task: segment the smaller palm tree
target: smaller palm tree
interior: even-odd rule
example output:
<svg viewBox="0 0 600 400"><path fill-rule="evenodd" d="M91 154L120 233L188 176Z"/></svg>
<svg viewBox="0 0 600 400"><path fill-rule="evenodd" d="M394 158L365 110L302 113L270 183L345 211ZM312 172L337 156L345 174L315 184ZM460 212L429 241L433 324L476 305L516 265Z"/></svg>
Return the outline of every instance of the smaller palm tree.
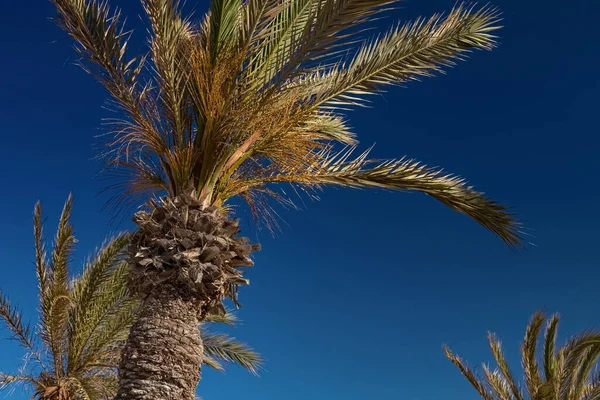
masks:
<svg viewBox="0 0 600 400"><path fill-rule="evenodd" d="M484 400L523 400L528 398L532 400L600 400L600 376L595 368L600 356L600 332L589 330L572 337L560 348L556 349L556 341L559 316L555 314L547 321L539 363L537 347L542 326L547 319L541 311L533 315L527 328L521 350L522 365L524 372L524 390L515 379L502 352L501 343L492 332L488 334L488 340L493 355L498 365L493 371L485 364L483 364L484 379L479 378L465 363L446 346L443 347L447 357L451 360Z"/></svg>
<svg viewBox="0 0 600 400"><path fill-rule="evenodd" d="M69 281L69 262L76 242L70 220L72 202L69 196L61 215L52 252L47 258L42 225L42 211L40 203L36 204L34 214L34 230L40 313L37 331L24 323L22 315L0 290L0 318L19 343L27 352L27 362L18 374L5 374L0 372L0 389L19 383L26 383L33 391L32 399L49 400L68 400L77 399L96 400L113 398L116 391L116 371L124 343L129 331L139 312L139 301L131 298L126 289L129 267L125 259L128 235L121 234L106 242L86 264L81 275ZM204 344L204 359L206 365L222 371L224 362L234 362L255 373L260 369L261 357L248 346L222 334L213 334L201 328ZM233 315L227 313L222 316L210 316L206 321L233 325L237 321Z"/></svg>

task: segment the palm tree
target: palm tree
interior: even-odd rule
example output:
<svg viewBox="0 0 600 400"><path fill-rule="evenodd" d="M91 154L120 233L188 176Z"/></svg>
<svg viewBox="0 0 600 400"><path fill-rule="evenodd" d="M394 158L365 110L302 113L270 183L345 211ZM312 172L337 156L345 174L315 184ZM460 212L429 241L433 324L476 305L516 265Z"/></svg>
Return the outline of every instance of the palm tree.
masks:
<svg viewBox="0 0 600 400"><path fill-rule="evenodd" d="M233 219L230 202L235 196L244 199L256 216L268 219L273 215L269 197L285 203L291 200L273 189L273 184L286 183L306 191L328 185L375 188L422 192L469 216L513 247L521 244L519 225L507 209L474 189L461 178L406 158L376 162L368 158L369 150L355 155L357 141L342 113L345 109L368 104L366 97L386 85L402 84L439 73L476 49L493 49L500 18L496 8L458 5L448 13L397 25L386 33L357 44L365 30L357 27L378 18L395 0L213 0L205 17L198 24L183 16L179 0L140 0L149 21L149 53L132 58L128 53L130 32L125 30L121 13L112 10L106 0L52 0L57 8L59 25L74 39L84 67L108 90L122 118L107 121L112 133L105 156L111 170L126 173L116 203L145 201L146 207L133 216L137 227L131 251L132 273L129 289L143 298L141 317L131 330L120 371L118 399L192 399L202 358L202 342L196 325L210 313L222 313L225 297L237 302L238 286L249 283L239 268L253 265L249 255L259 247L240 237L237 219Z"/></svg>
<svg viewBox="0 0 600 400"><path fill-rule="evenodd" d="M86 264L81 275L69 281L69 262L75 242L70 222L71 202L70 196L62 212L51 256L46 256L42 227L42 211L40 203L36 204L34 214L34 230L40 313L37 332L25 324L21 313L11 304L6 296L0 291L0 318L13 336L27 352L27 364L16 374L5 374L0 372L0 389L24 382L33 390L33 398L44 400L107 399L114 397L117 385L116 370L122 349L129 330L139 311L139 301L128 296L126 288L129 266L125 259L128 236L121 234L106 242ZM205 343L203 360L206 365L222 371L224 362L234 362L255 373L259 370L261 357L245 344L238 342L226 335L208 332L203 326L201 335ZM235 325L236 319L231 313L222 316L208 315L206 322L215 322Z"/></svg>
<svg viewBox="0 0 600 400"><path fill-rule="evenodd" d="M538 362L537 347L541 330L546 318L542 312L536 312L527 327L521 350L522 365L524 370L524 386L526 393L523 393L522 386L515 380L501 349L501 343L491 332L488 336L489 345L498 366L493 372L487 365L483 364L484 379L480 379L461 359L444 346L444 350L447 356L458 368L484 400L522 400L526 398L533 400L600 400L600 376L595 369L600 353L600 331L586 331L570 338L563 347L556 349L556 341L559 316L555 314L548 320L543 341L543 348L540 355L541 366Z"/></svg>

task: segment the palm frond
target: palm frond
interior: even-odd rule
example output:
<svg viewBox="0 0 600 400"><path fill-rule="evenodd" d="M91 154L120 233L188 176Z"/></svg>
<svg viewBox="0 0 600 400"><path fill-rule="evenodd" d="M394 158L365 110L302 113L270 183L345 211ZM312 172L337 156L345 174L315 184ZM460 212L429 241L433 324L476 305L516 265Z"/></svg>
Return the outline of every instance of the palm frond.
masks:
<svg viewBox="0 0 600 400"><path fill-rule="evenodd" d="M479 394L484 400L494 400L494 396L487 389L484 383L476 377L473 371L465 364L461 358L451 352L451 351L448 347L444 345L443 349L448 359L458 368L461 373L471 384L476 390Z"/></svg>
<svg viewBox="0 0 600 400"><path fill-rule="evenodd" d="M49 267L48 288L44 293L46 297L42 302L41 329L41 336L49 348L54 359L54 371L59 379L63 373L63 360L66 330L71 302L69 293L68 282L69 277L68 264L76 241L73 235L73 230L70 220L72 205L72 196L69 195L60 217Z"/></svg>
<svg viewBox="0 0 600 400"><path fill-rule="evenodd" d="M5 388L11 385L21 382L35 382L35 379L30 376L18 375L8 375L0 372L0 390Z"/></svg>
<svg viewBox="0 0 600 400"><path fill-rule="evenodd" d="M209 323L222 323L226 325L233 326L238 323L238 319L236 315L229 311L227 311L223 314L208 314L202 322Z"/></svg>
<svg viewBox="0 0 600 400"><path fill-rule="evenodd" d="M93 362L98 357L98 353L105 351L108 346L125 339L124 335L136 318L138 303L134 299L130 299L126 291L129 267L126 261L111 269L110 277L98 287L81 326L74 328L81 331L72 337L77 340L79 352L74 354L78 356L76 365L83 366Z"/></svg>
<svg viewBox="0 0 600 400"><path fill-rule="evenodd" d="M561 393L566 396L573 396L575 392L581 391L581 385L588 377L589 372L596 363L599 356L600 338L600 332L589 330L572 337L564 348L564 367L563 371ZM584 376L580 375L584 372Z"/></svg>
<svg viewBox="0 0 600 400"><path fill-rule="evenodd" d="M241 0L212 0L210 7L210 14L209 18L210 22L210 46L213 63L222 51L236 44L239 32L238 30L242 13L242 4Z"/></svg>
<svg viewBox="0 0 600 400"><path fill-rule="evenodd" d="M542 384L539 368L536 358L536 353L538 337L543 324L545 320L545 318L542 312L537 312L532 318L526 330L524 341L521 349L522 363L525 375L525 380L529 393L537 393L539 388Z"/></svg>
<svg viewBox="0 0 600 400"><path fill-rule="evenodd" d="M280 8L273 8L268 11L277 14L269 22L261 34L264 38L251 55L248 65L244 71L243 80L252 90L258 89L269 81L286 62L285 52L292 47L297 38L304 32L314 10L319 5L319 0L291 0L283 2Z"/></svg>
<svg viewBox="0 0 600 400"><path fill-rule="evenodd" d="M205 331L201 331L204 345L204 351L206 355L214 360L235 363L250 371L257 375L262 365L262 359L259 354L245 344L236 341L235 339L223 334L215 334Z"/></svg>
<svg viewBox="0 0 600 400"><path fill-rule="evenodd" d="M299 166L293 170L276 171L263 170L267 173L261 177L244 177L237 182L232 182L228 195L232 196L255 187L271 183L294 183L307 186L334 185L356 188L369 187L405 191L417 191L427 194L453 209L469 216L480 224L496 234L510 246L519 246L522 239L518 231L519 225L515 220L513 215L507 212L506 208L488 198L482 193L474 190L464 179L424 165L416 161L405 159L378 162L367 159L370 149L357 157L351 158L354 147L344 151L331 153L328 149L310 165Z"/></svg>
<svg viewBox="0 0 600 400"><path fill-rule="evenodd" d="M143 96L144 90L138 90L137 85L144 62L144 57L131 59L127 59L127 51L129 35L121 22L121 14L119 10L112 12L107 1L103 0L52 0L58 12L57 22L61 28L69 34L79 46L75 49L80 55L91 62L97 69L85 69L97 77L110 93L132 116L139 115L137 108Z"/></svg>
<svg viewBox="0 0 600 400"><path fill-rule="evenodd" d="M187 53L186 48L192 39L193 34L190 22L182 17L179 0L141 0L151 23L153 33L150 45L154 64L160 87L160 100L171 130L174 141L180 146L187 142L191 134L191 121L187 112L189 100L185 88L187 81Z"/></svg>
<svg viewBox="0 0 600 400"><path fill-rule="evenodd" d="M377 164L361 156L347 163L334 161L336 156L314 155L336 142L354 146L358 142L339 112L348 106L366 104L365 95L377 92L382 86L403 83L439 73L477 49L491 49L496 45L494 33L499 27L499 13L495 8L458 5L447 14L400 24L383 36L374 38L355 50L350 36L361 32L361 24L372 20L396 0L214 0L206 17L196 26L182 16L179 0L142 0L151 24L150 56L154 68L144 68L146 57L128 58L129 32L124 30L120 10L111 10L105 0L52 0L58 11L60 25L76 42L88 70L106 87L126 116L106 122L111 131L105 156L110 166L128 169L130 182L113 204L127 204L161 192L173 196L193 190L203 205L221 207L235 193L254 202L254 207L270 207L268 203L255 201L257 192L268 193L267 183L289 182L313 187L326 184L420 191L471 217L512 246L521 245L519 225L506 208L476 191L462 179L408 160L392 160ZM347 63L340 60L339 50L349 55Z"/></svg>
<svg viewBox="0 0 600 400"><path fill-rule="evenodd" d="M42 207L41 202L38 201L34 208L34 236L36 260L36 273L38 281L38 287L40 295L40 299L44 297L43 292L47 286L48 274L48 270L44 240L42 214Z"/></svg>
<svg viewBox="0 0 600 400"><path fill-rule="evenodd" d="M496 338L494 334L490 333L488 337L489 344L493 355L498 365L499 369L506 380L510 388L512 393L516 400L523 400L523 395L518 385L514 379L507 362L506 362L501 346L501 342Z"/></svg>
<svg viewBox="0 0 600 400"><path fill-rule="evenodd" d="M582 398L589 384L590 379L590 375L597 364L600 357L600 344L596 345L590 346L585 354L581 358L577 370L572 379L571 390L573 398L579 399Z"/></svg>
<svg viewBox="0 0 600 400"><path fill-rule="evenodd" d="M347 65L343 64L333 70L308 74L299 82L292 81L291 85L304 85L309 91L313 106L336 108L340 106L364 105L364 95L375 93L384 84L399 84L424 77L428 77L443 71L443 67L453 66L455 62L464 59L469 52L475 49L492 49L495 45L495 36L491 33L498 29L498 11L493 8L485 7L481 9L460 5L452 10L447 16L436 15L428 19L419 19L414 22L399 25L380 38L376 38L362 47Z"/></svg>
<svg viewBox="0 0 600 400"><path fill-rule="evenodd" d="M552 316L547 325L544 340L544 363L545 379L548 381L557 381L557 362L555 352L557 331L559 320L559 316L556 314Z"/></svg>
<svg viewBox="0 0 600 400"><path fill-rule="evenodd" d="M75 279L71 292L71 296L74 306L69 315L69 342L70 348L68 365L70 369L76 368L81 360L82 353L94 331L102 324L104 315L113 307L115 302L122 301L125 296L124 288L127 276L125 263L121 263L125 255L124 250L129 241L128 234L120 234L105 243L96 253L95 257L88 262L81 277ZM117 271L120 265L121 271Z"/></svg>
<svg viewBox="0 0 600 400"><path fill-rule="evenodd" d="M508 383L500 370L496 369L492 372L484 363L483 368L487 380L490 387L494 392L499 400L514 400L514 397L511 391L511 389Z"/></svg>
<svg viewBox="0 0 600 400"><path fill-rule="evenodd" d="M386 6L399 0L350 0L324 1L312 1L313 6L309 11L309 15L303 26L296 30L296 35L283 45L276 49L278 63L273 66L278 75L278 82L289 80L295 75L313 66L315 62L319 62L318 69L323 68L323 64L327 65L332 60L339 59L341 54L348 52L342 49L349 48L356 43L350 38L361 31L357 27L373 19L375 15L387 10Z"/></svg>
<svg viewBox="0 0 600 400"><path fill-rule="evenodd" d="M37 353L35 346L35 339L34 334L29 325L24 323L22 315L20 311L11 305L11 304L7 297L0 291L0 318L4 321L5 325L12 334L15 339L28 351L33 353Z"/></svg>
<svg viewBox="0 0 600 400"><path fill-rule="evenodd" d="M502 351L500 342L491 332L488 336L489 343L493 354L498 364L498 369L491 371L484 364L484 370L489 386L498 400L520 400L527 398L534 400L581 400L598 399L600 395L600 377L594 369L600 357L600 333L593 331L585 331L572 337L556 351L556 335L559 318L556 314L547 322L544 342L543 359L545 375L540 374L536 356L537 341L543 324L546 319L543 312L539 311L533 315L527 327L524 342L521 349L521 353L527 392L527 397L523 394L517 382L512 375ZM472 382L477 380L468 370L465 375ZM479 386L474 385L479 392L485 389L483 383L479 382ZM453 361L457 365L463 365L461 360ZM449 357L454 356L446 350Z"/></svg>

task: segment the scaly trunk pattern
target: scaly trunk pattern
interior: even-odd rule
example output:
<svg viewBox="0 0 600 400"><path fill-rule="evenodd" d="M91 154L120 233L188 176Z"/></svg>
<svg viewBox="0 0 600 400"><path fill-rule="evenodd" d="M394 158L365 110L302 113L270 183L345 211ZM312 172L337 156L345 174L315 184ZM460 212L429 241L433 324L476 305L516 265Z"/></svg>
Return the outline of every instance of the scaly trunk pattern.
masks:
<svg viewBox="0 0 600 400"><path fill-rule="evenodd" d="M141 317L132 328L125 347L119 371L119 389L115 400L193 400L196 386L199 381L203 350L198 324L209 313L224 313L223 299L228 297L237 303L237 290L239 285L249 283L238 268L252 266L249 254L259 246L250 244L248 238L236 237L240 231L237 220L228 219L221 211L213 207L205 207L197 200L196 193L192 192L173 198L166 197L149 203L149 210L136 213L133 221L139 226L131 241L131 251L129 287L131 293L142 298Z"/></svg>
<svg viewBox="0 0 600 400"><path fill-rule="evenodd" d="M131 329L126 348L123 354L119 375L120 383L117 399L153 400L166 399L194 400L195 390L199 380L199 367L202 361L203 350L198 323L199 309L203 302L188 293L183 293L171 285L165 284L144 300L141 316Z"/></svg>

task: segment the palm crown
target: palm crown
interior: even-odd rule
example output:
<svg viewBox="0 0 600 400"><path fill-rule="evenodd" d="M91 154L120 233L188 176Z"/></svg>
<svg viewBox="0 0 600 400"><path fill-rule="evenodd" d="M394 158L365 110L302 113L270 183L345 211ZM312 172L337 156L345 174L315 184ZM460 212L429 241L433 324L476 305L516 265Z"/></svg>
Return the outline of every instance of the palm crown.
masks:
<svg viewBox="0 0 600 400"><path fill-rule="evenodd" d="M444 349L447 356L458 368L484 400L522 400L528 398L532 400L600 400L600 377L594 369L600 356L600 331L586 331L571 338L560 348L556 347L557 330L559 321L558 315L554 315L547 321L541 354L538 355L537 347L541 331L546 318L542 312L537 312L532 318L527 328L521 350L521 355L526 393L523 393L522 387L514 377L503 354L500 341L492 333L488 335L489 344L498 366L494 371L485 364L483 365L484 379L480 379L463 361L446 347Z"/></svg>
<svg viewBox="0 0 600 400"><path fill-rule="evenodd" d="M51 400L87 399L91 400L112 398L115 393L117 378L115 373L129 329L138 314L139 301L130 297L126 289L129 266L124 258L129 236L121 234L106 242L86 264L80 277L69 280L69 260L72 254L75 240L70 222L71 202L69 197L61 215L53 249L49 257L46 256L42 226L42 211L39 203L35 206L34 221L36 268L39 287L39 323L36 331L23 322L22 314L10 304L9 300L0 291L0 318L19 343L27 352L27 358L30 362L17 374L11 375L0 373L0 389L18 383L26 383L33 389L34 398ZM203 325L201 332L204 343L204 364L222 371L224 362L234 362L255 373L260 369L261 357L248 346L226 335L207 331ZM233 325L237 321L231 313L220 316L210 314L205 321Z"/></svg>
<svg viewBox="0 0 600 400"><path fill-rule="evenodd" d="M124 114L124 119L109 121L114 129L107 156L110 164L129 174L123 195L128 201L149 192L165 192L172 197L191 192L205 206L222 206L235 195L244 198L257 214L269 214L267 197L288 200L272 188L273 183L287 183L307 189L330 185L420 191L471 217L512 245L520 244L519 225L505 208L472 188L463 179L408 159L375 161L368 158L369 151L354 155L357 142L342 113L351 107L367 105L367 96L390 84L400 84L430 76L466 57L474 49L492 49L495 44L494 30L498 29L498 12L494 8L459 5L447 14L402 24L357 46L363 30L356 28L386 11L394 0L214 0L204 19L196 25L182 16L178 0L141 0L150 22L149 54L130 58L127 47L130 35L123 26L120 11L111 11L107 3L99 0L53 0L59 12L59 23L76 41L86 69L104 85Z"/></svg>

